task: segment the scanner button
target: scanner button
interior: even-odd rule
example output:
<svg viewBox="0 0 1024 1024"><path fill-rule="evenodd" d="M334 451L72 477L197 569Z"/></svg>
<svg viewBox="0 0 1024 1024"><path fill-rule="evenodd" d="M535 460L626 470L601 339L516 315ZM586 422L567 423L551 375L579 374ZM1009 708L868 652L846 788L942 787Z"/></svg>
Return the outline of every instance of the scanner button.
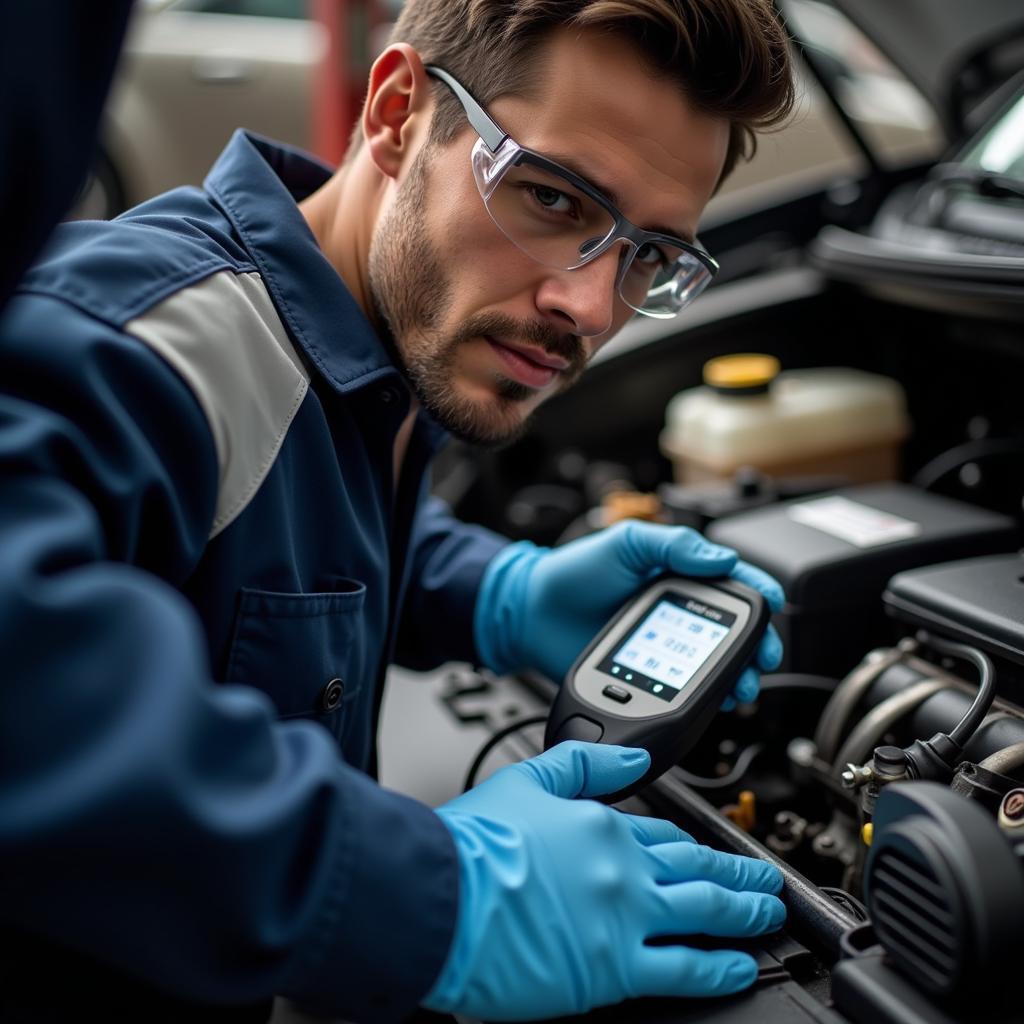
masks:
<svg viewBox="0 0 1024 1024"><path fill-rule="evenodd" d="M632 698L632 694L622 687L612 684L608 684L602 691L603 695L621 704L627 704Z"/></svg>

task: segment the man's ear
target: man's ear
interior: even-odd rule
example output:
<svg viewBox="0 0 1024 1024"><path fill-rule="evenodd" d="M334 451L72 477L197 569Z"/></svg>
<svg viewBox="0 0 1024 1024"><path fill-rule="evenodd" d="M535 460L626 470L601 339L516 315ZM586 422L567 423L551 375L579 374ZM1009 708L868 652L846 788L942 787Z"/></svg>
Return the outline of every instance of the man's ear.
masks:
<svg viewBox="0 0 1024 1024"><path fill-rule="evenodd" d="M409 44L397 43L388 47L375 61L370 73L367 96L362 115L362 126L365 143L377 168L388 177L397 178L403 166L417 150L417 143L426 132L433 106L431 84L419 54Z"/></svg>

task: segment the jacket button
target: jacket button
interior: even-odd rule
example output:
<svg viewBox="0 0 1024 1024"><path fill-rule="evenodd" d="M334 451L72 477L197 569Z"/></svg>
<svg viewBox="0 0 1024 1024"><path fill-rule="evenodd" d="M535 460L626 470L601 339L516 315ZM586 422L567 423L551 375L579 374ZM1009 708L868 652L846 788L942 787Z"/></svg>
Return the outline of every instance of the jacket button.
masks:
<svg viewBox="0 0 1024 1024"><path fill-rule="evenodd" d="M380 400L385 404L392 404L397 398L397 392L392 388L388 387L381 390L380 393Z"/></svg>
<svg viewBox="0 0 1024 1024"><path fill-rule="evenodd" d="M321 710L325 712L330 712L336 709L340 705L344 690L344 682L339 678L333 678L324 686L320 694L319 703Z"/></svg>

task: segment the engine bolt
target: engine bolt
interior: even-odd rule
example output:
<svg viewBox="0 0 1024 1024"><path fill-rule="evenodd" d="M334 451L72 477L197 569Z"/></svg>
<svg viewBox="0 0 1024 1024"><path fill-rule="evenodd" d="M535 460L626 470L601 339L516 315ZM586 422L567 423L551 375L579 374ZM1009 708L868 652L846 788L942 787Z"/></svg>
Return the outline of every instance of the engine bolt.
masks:
<svg viewBox="0 0 1024 1024"><path fill-rule="evenodd" d="M848 764L846 770L842 772L840 777L844 787L850 789L857 788L870 782L874 777L874 772L870 766L859 766L852 764Z"/></svg>

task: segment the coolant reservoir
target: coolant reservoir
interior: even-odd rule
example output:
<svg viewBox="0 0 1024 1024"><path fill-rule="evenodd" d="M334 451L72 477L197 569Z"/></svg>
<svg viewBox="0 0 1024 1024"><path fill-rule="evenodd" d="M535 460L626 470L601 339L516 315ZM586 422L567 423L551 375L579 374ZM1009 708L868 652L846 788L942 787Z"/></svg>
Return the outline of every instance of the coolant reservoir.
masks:
<svg viewBox="0 0 1024 1024"><path fill-rule="evenodd" d="M904 393L896 380L850 368L828 367L780 372L779 361L771 356L750 354L720 357L704 365L704 386L680 392L669 403L660 447L673 462L677 483L692 483L731 478L738 468L751 466L774 476L817 475L843 475L856 484L899 478L899 448L909 429Z"/></svg>

